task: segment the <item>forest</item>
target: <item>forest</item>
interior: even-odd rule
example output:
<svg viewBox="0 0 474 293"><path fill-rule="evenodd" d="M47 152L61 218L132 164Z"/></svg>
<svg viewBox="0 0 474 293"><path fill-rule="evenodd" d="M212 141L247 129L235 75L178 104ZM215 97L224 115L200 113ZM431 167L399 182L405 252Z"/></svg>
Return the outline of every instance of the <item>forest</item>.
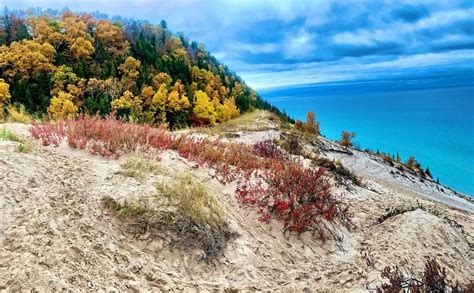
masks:
<svg viewBox="0 0 474 293"><path fill-rule="evenodd" d="M82 114L99 115L103 116L112 113L133 122L167 126L172 129L196 125L214 125L236 117L241 113L254 109L264 109L272 111L285 120L293 121L288 116L264 100L237 75L208 52L204 45L190 40L181 33L172 33L163 19L157 26L145 21L108 17L102 14L74 13L66 9L61 12L50 10L9 11L5 9L0 19L0 119L10 106L24 107L28 113L51 119L70 118Z"/></svg>

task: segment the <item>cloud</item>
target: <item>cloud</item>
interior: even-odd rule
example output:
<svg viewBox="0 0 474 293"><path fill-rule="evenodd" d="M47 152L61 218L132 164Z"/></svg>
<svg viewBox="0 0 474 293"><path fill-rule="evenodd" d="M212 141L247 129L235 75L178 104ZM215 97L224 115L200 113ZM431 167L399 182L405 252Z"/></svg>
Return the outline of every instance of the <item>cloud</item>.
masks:
<svg viewBox="0 0 474 293"><path fill-rule="evenodd" d="M394 17L399 18L405 21L410 22L414 22L429 15L429 10L423 5L403 5L403 6L392 11L392 13L391 13Z"/></svg>
<svg viewBox="0 0 474 293"><path fill-rule="evenodd" d="M66 6L75 11L100 11L108 14L141 19L156 23L165 18L172 31L182 31L191 39L202 43L224 63L243 76L248 83L259 88L270 86L320 82L328 80L338 80L362 78L376 78L395 67L399 75L412 74L416 68L416 62L405 68L396 66L414 59L422 63L430 59L430 65L421 65L423 72L436 71L436 64L460 74L455 68L459 59L468 64L474 62L472 54L474 50L474 3L470 1L454 1L420 0L416 5L410 0L355 1L348 4L335 0L262 0L258 1L200 0L157 1L151 0L84 0L80 1L56 0L0 0L0 4L12 8L45 7L61 9ZM439 56L447 56L448 61ZM375 69L383 65L383 70Z"/></svg>
<svg viewBox="0 0 474 293"><path fill-rule="evenodd" d="M291 32L287 34L285 39L283 40L282 45L286 58L290 59L307 55L312 53L316 47L315 36L304 28L300 28L297 32L291 33Z"/></svg>

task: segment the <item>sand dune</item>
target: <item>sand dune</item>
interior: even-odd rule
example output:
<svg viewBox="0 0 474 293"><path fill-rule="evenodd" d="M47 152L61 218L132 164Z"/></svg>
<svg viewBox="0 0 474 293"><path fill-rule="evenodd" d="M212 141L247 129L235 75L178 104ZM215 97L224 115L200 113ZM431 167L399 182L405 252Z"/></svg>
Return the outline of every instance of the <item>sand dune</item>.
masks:
<svg viewBox="0 0 474 293"><path fill-rule="evenodd" d="M412 178L392 175L390 167L360 152L350 155L329 151L324 152L327 157L336 158L362 178L363 187L334 186L332 191L344 195L351 207L356 227L350 230L341 227L343 241L338 245L330 241L323 243L306 234L300 236L283 234L281 224L275 221L270 224L260 223L254 209L240 207L234 194L235 184L223 185L216 180L212 168L199 168L170 151L162 153L159 164L165 171L148 175L143 182L116 173L123 158L118 161L91 155L83 151L73 150L64 145L57 148L41 146L30 138L25 125L7 124L0 127L6 127L28 138L35 147L31 153L15 153L15 142L0 141L0 290L30 290L131 291L221 289L246 290L308 290L363 292L380 284L379 273L368 266L362 254L369 253L379 269L389 263L421 270L427 256L434 256L446 267L450 278L465 283L474 275L473 250L474 223L472 202L456 195L452 191L439 192L435 185ZM146 234L132 235L100 205L101 198L108 195L120 201L153 193L155 182L172 178L175 174L189 172L217 195L224 206L230 229L237 233L219 258L209 263L201 260L202 251L187 251L171 246L166 238L155 238ZM248 137L253 142L263 138L279 136L275 129L264 132L240 132L238 140L245 141ZM381 223L377 220L391 208L409 208L422 206L387 219ZM331 142L325 141L327 147L334 147Z"/></svg>

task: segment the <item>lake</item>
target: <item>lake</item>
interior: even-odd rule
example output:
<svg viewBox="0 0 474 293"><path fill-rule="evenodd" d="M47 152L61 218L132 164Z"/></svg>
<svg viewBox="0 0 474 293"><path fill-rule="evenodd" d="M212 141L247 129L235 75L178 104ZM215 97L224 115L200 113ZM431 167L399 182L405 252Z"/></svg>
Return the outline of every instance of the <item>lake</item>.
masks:
<svg viewBox="0 0 474 293"><path fill-rule="evenodd" d="M260 90L259 94L265 99L286 112L292 117L305 121L306 111L314 111L319 122L322 134L331 139L339 139L342 129L356 132L355 143L362 149L378 150L394 154L399 153L404 161L409 156L414 156L424 167L428 166L435 179L439 177L441 183L471 196L474 194L474 84L462 85L453 85L437 88L437 82L415 82L411 83L380 80L378 81L331 83L284 88Z"/></svg>

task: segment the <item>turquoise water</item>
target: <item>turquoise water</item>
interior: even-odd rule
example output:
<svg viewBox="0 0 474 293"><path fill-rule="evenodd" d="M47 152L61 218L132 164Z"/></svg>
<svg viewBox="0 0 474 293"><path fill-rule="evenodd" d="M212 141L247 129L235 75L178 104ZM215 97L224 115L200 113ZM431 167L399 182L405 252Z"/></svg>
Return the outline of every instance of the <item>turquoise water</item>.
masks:
<svg viewBox="0 0 474 293"><path fill-rule="evenodd" d="M339 139L342 130L356 131L355 143L363 149L368 148L394 154L398 152L404 160L409 156L414 156L424 167L429 166L434 178L439 177L441 183L469 195L474 196L474 84L456 85L446 88L435 88L424 85L409 86L391 81L374 81L370 82L357 82L335 83L259 91L261 96L279 108L286 111L293 118L304 120L307 111L315 111L317 120L321 123L322 134L331 139Z"/></svg>

